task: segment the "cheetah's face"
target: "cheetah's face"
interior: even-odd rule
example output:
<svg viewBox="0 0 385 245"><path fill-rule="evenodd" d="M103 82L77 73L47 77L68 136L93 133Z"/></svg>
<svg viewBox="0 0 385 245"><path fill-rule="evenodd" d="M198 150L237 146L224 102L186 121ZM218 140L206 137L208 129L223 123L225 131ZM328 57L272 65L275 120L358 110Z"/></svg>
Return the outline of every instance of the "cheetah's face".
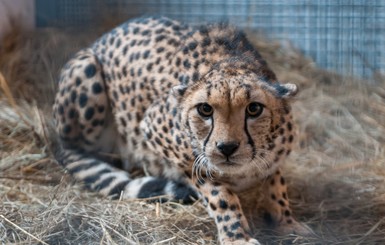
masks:
<svg viewBox="0 0 385 245"><path fill-rule="evenodd" d="M190 133L193 147L198 154L195 163L197 168L202 168L228 174L245 171L253 171L263 176L269 168L272 155L268 150L271 143L271 131L279 122L288 95L294 95L296 91L295 85L278 85L267 88L267 83L260 80L252 73L241 73L230 76L226 73L218 71L208 75L201 81L186 90L181 103L182 113L182 119ZM284 96L279 96L278 90L286 92Z"/></svg>

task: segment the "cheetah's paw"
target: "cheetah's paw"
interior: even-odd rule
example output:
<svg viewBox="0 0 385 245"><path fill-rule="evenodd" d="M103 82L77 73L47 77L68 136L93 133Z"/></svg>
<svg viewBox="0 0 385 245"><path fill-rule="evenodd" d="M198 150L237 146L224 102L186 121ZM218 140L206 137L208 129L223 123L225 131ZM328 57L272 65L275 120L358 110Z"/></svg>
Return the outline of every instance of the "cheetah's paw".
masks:
<svg viewBox="0 0 385 245"><path fill-rule="evenodd" d="M282 224L277 227L277 232L281 235L285 235L292 234L301 236L305 237L314 236L315 234L311 228L305 224L303 223L298 222L294 220L293 221L293 222L289 224Z"/></svg>
<svg viewBox="0 0 385 245"><path fill-rule="evenodd" d="M262 245L257 241L259 240L254 239L250 239L246 241L246 240L227 241L225 241L220 244L225 245Z"/></svg>

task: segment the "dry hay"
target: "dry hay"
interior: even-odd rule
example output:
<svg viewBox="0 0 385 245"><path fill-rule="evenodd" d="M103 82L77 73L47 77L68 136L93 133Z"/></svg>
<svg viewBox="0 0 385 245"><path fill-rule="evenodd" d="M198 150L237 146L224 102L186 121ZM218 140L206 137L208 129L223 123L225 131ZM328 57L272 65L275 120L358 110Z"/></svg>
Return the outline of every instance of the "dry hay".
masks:
<svg viewBox="0 0 385 245"><path fill-rule="evenodd" d="M98 33L77 34L55 30L48 30L29 33L14 32L9 34L0 47L0 70L4 77L1 81L0 120L0 243L5 244L211 244L216 244L215 226L199 202L191 206L183 206L175 203L155 204L140 200L112 201L84 190L58 167L50 154L48 130L52 122L49 112L55 87L55 79L61 65L75 51L93 40ZM297 148L284 166L290 185L289 189L295 214L302 221L309 225L316 233L315 237L302 238L293 236L278 237L268 232L261 232L259 239L265 244L385 244L385 238L385 79L371 83L329 73L317 68L314 64L291 47L285 47L262 39L252 32L249 36L281 80L294 82L300 85L302 91L294 106L295 116L299 125L300 137Z"/></svg>

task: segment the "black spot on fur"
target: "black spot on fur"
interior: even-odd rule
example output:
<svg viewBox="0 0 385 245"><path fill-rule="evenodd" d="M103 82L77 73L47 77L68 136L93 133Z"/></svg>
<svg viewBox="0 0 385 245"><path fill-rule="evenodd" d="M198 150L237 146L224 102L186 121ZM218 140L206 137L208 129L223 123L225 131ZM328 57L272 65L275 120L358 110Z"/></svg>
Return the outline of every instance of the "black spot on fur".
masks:
<svg viewBox="0 0 385 245"><path fill-rule="evenodd" d="M104 112L105 107L102 105L98 107L98 112L100 113Z"/></svg>
<svg viewBox="0 0 385 245"><path fill-rule="evenodd" d="M185 153L183 153L183 157L186 161L190 161L191 160L190 156Z"/></svg>
<svg viewBox="0 0 385 245"><path fill-rule="evenodd" d="M175 138L177 142L178 145L181 145L182 143L182 142L179 136L176 135Z"/></svg>
<svg viewBox="0 0 385 245"><path fill-rule="evenodd" d="M222 216L218 215L216 221L217 219L217 223L219 223L223 221L223 220Z"/></svg>
<svg viewBox="0 0 385 245"><path fill-rule="evenodd" d="M224 221L226 221L226 222L230 220L230 216L229 215L225 215L224 217Z"/></svg>
<svg viewBox="0 0 385 245"><path fill-rule="evenodd" d="M76 113L75 109L71 108L68 112L68 117L71 119L75 118Z"/></svg>
<svg viewBox="0 0 385 245"><path fill-rule="evenodd" d="M233 231L238 229L241 225L240 222L236 221L238 222L233 223L231 226L231 228Z"/></svg>
<svg viewBox="0 0 385 245"><path fill-rule="evenodd" d="M64 114L64 107L61 105L59 105L58 110L59 114L62 115Z"/></svg>
<svg viewBox="0 0 385 245"><path fill-rule="evenodd" d="M146 59L148 58L151 52L150 50L146 50L143 54L143 58Z"/></svg>
<svg viewBox="0 0 385 245"><path fill-rule="evenodd" d="M292 143L294 138L293 135L290 135L288 139L289 142Z"/></svg>
<svg viewBox="0 0 385 245"><path fill-rule="evenodd" d="M76 89L75 91L74 89L71 93L70 98L72 103L74 103L76 101L77 95Z"/></svg>
<svg viewBox="0 0 385 245"><path fill-rule="evenodd" d="M185 59L183 62L184 67L187 69L189 69L191 66L191 64L188 59Z"/></svg>
<svg viewBox="0 0 385 245"><path fill-rule="evenodd" d="M281 149L277 152L278 155L282 155L285 150L283 148Z"/></svg>
<svg viewBox="0 0 385 245"><path fill-rule="evenodd" d="M156 37L155 40L157 42L159 42L165 39L167 37L164 35L160 35ZM158 29L157 31L159 31Z"/></svg>
<svg viewBox="0 0 385 245"><path fill-rule="evenodd" d="M208 204L210 205L210 208L214 211L218 208L212 203Z"/></svg>
<svg viewBox="0 0 385 245"><path fill-rule="evenodd" d="M175 65L179 67L181 63L181 61L180 57L177 57L175 63Z"/></svg>
<svg viewBox="0 0 385 245"><path fill-rule="evenodd" d="M76 86L80 86L80 85L82 82L80 78L78 76L75 80Z"/></svg>
<svg viewBox="0 0 385 245"><path fill-rule="evenodd" d="M118 92L114 90L112 93L115 101L118 101L119 97L118 93L116 93Z"/></svg>
<svg viewBox="0 0 385 245"><path fill-rule="evenodd" d="M188 55L189 50L187 46L185 47L184 47L182 51L184 52L182 53L186 55L187 53Z"/></svg>
<svg viewBox="0 0 385 245"><path fill-rule="evenodd" d="M103 89L100 83L99 82L95 82L92 86L92 90L94 94L98 94L102 92L103 90Z"/></svg>
<svg viewBox="0 0 385 245"><path fill-rule="evenodd" d="M195 49L197 46L197 42L190 42L188 45L189 49L191 50L195 50Z"/></svg>
<svg viewBox="0 0 385 245"><path fill-rule="evenodd" d="M210 45L211 43L211 42L210 38L206 37L206 39L205 37L201 43L201 46L204 47L206 47Z"/></svg>
<svg viewBox="0 0 385 245"><path fill-rule="evenodd" d="M158 53L161 53L165 50L164 47L160 47L156 49L157 54Z"/></svg>
<svg viewBox="0 0 385 245"><path fill-rule="evenodd" d="M116 48L119 48L121 44L121 39L118 39L116 43Z"/></svg>
<svg viewBox="0 0 385 245"><path fill-rule="evenodd" d="M167 159L169 156L169 154L167 149L163 149L163 153L166 157Z"/></svg>
<svg viewBox="0 0 385 245"><path fill-rule="evenodd" d="M197 182L197 184L201 186L205 184L206 183L204 179L199 178Z"/></svg>
<svg viewBox="0 0 385 245"><path fill-rule="evenodd" d="M219 204L220 208L225 209L229 208L228 207L228 203L224 200L222 198L219 202Z"/></svg>
<svg viewBox="0 0 385 245"><path fill-rule="evenodd" d="M123 49L123 55L125 56L127 53L128 49L128 45L125 45Z"/></svg>
<svg viewBox="0 0 385 245"><path fill-rule="evenodd" d="M146 36L150 34L152 32L149 30L144 30L141 34L144 36Z"/></svg>
<svg viewBox="0 0 385 245"><path fill-rule="evenodd" d="M86 109L84 116L86 120L90 120L93 116L95 111L93 107L90 107Z"/></svg>
<svg viewBox="0 0 385 245"><path fill-rule="evenodd" d="M109 40L110 45L114 45L113 44L115 40L116 39L112 36Z"/></svg>
<svg viewBox="0 0 385 245"><path fill-rule="evenodd" d="M161 146L163 145L161 141L157 136L155 139L155 141L156 143Z"/></svg>
<svg viewBox="0 0 385 245"><path fill-rule="evenodd" d="M120 117L120 121L124 128L125 127L127 126L126 120L122 117Z"/></svg>
<svg viewBox="0 0 385 245"><path fill-rule="evenodd" d="M99 120L96 119L92 121L92 126L95 127L99 125Z"/></svg>
<svg viewBox="0 0 385 245"><path fill-rule="evenodd" d="M86 106L88 99L87 95L85 93L81 93L79 97L79 106L82 108Z"/></svg>
<svg viewBox="0 0 385 245"><path fill-rule="evenodd" d="M85 69L84 71L87 78L92 78L96 73L96 66L93 64L89 64Z"/></svg>
<svg viewBox="0 0 385 245"><path fill-rule="evenodd" d="M120 61L119 58L115 58L114 61L115 66L119 66L120 65Z"/></svg>
<svg viewBox="0 0 385 245"><path fill-rule="evenodd" d="M194 72L192 78L192 79L194 82L198 80L199 78L199 73L198 72Z"/></svg>
<svg viewBox="0 0 385 245"><path fill-rule="evenodd" d="M146 68L148 72L149 70L149 73L152 69L153 65L152 63L149 63Z"/></svg>
<svg viewBox="0 0 385 245"><path fill-rule="evenodd" d="M69 134L71 131L71 126L69 125L65 125L63 129L63 133L65 134Z"/></svg>
<svg viewBox="0 0 385 245"><path fill-rule="evenodd" d="M163 23L166 27L172 26L172 21L171 21L167 19L165 19Z"/></svg>

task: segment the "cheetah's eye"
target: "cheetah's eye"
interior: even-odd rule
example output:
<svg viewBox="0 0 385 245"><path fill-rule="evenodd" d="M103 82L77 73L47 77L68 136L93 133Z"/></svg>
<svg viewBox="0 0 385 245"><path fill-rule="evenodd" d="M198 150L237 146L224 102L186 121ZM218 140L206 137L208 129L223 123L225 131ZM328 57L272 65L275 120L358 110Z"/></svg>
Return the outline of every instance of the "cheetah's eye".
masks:
<svg viewBox="0 0 385 245"><path fill-rule="evenodd" d="M197 106L197 110L199 114L203 117L210 117L213 113L213 109L210 105L206 103L202 103Z"/></svg>
<svg viewBox="0 0 385 245"><path fill-rule="evenodd" d="M264 106L261 104L257 102L253 102L249 104L246 109L248 116L255 117L257 117L261 115L264 109Z"/></svg>

